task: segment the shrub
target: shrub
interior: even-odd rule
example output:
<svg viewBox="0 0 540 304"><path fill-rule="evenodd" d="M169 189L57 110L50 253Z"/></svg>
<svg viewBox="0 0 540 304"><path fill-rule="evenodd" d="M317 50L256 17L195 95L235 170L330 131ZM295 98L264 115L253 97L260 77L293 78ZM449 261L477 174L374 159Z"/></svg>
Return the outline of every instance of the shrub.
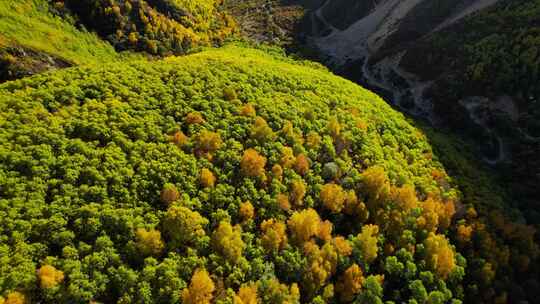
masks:
<svg viewBox="0 0 540 304"><path fill-rule="evenodd" d="M232 87L228 87L223 89L223 96L226 101L232 101L238 98L237 94L235 90L236 89L230 88Z"/></svg>

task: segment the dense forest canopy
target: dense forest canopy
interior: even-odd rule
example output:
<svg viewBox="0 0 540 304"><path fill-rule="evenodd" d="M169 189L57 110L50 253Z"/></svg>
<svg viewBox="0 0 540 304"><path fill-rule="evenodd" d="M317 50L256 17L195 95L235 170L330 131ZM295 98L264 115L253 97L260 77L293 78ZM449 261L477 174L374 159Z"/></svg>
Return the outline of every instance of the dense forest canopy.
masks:
<svg viewBox="0 0 540 304"><path fill-rule="evenodd" d="M459 303L464 300L507 299L511 288L521 288L514 281L537 284L532 275L537 267L537 249L531 230L494 212L488 220L463 201L423 135L377 96L310 63L295 62L273 50L253 50L232 46L159 62L116 63L92 68L74 68L6 83L0 87L0 234L0 287L5 303L41 302L166 303L300 303L381 303L385 301L417 303ZM522 299L535 291L522 289Z"/></svg>
<svg viewBox="0 0 540 304"><path fill-rule="evenodd" d="M228 303L233 304L316 303L426 303L535 303L540 296L538 212L524 207L507 189L523 189L520 196L534 202L532 174L502 179L480 163L469 144L402 115L375 94L333 74L322 65L287 55L280 47L260 46L255 40L299 50L306 46L291 46L298 21L306 10L326 5L340 30L384 1L354 4L341 20L338 14L355 1L169 0L0 0L0 243L0 304L55 303ZM437 76L446 94L445 104L452 113L455 100L472 93L511 94L530 114L518 122L528 136L516 172L534 171L538 158L531 140L537 132L535 97L538 93L538 1L503 0L491 8L416 43L402 63L406 68L422 54L423 68L415 71L422 77ZM443 4L454 7L456 3L445 0Z"/></svg>

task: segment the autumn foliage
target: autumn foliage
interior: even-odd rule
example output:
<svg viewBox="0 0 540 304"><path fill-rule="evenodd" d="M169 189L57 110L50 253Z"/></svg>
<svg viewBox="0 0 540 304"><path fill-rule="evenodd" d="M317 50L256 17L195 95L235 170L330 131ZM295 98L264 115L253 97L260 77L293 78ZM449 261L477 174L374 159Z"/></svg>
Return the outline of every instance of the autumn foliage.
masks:
<svg viewBox="0 0 540 304"><path fill-rule="evenodd" d="M161 237L161 232L155 229L147 230L143 228L138 228L136 231L136 246L140 253L144 256L156 256L160 255L163 250L165 246L163 241Z"/></svg>
<svg viewBox="0 0 540 304"><path fill-rule="evenodd" d="M254 282L249 284L245 284L240 287L234 299L234 304L257 304L259 303L257 295L257 286Z"/></svg>
<svg viewBox="0 0 540 304"><path fill-rule="evenodd" d="M264 169L267 161L265 157L259 154L256 150L252 149L248 149L244 151L240 166L242 174L247 177L259 177L265 174L265 170Z"/></svg>
<svg viewBox="0 0 540 304"><path fill-rule="evenodd" d="M160 197L162 202L167 206L176 201L180 198L180 194L176 187L172 184L169 183L165 184L161 192L161 193Z"/></svg>
<svg viewBox="0 0 540 304"><path fill-rule="evenodd" d="M185 304L210 304L213 298L213 293L215 290L215 286L207 271L203 269L196 269L192 277L188 288L184 289L181 294L182 302Z"/></svg>
<svg viewBox="0 0 540 304"><path fill-rule="evenodd" d="M204 227L208 224L208 220L202 216L197 211L193 211L186 207L179 205L172 205L168 209L164 219L164 224L163 226L165 231L169 236L178 246L182 246L195 243L194 242L199 238L205 235L205 231Z"/></svg>
<svg viewBox="0 0 540 304"><path fill-rule="evenodd" d="M27 298L24 294L16 291L15 291L7 294L7 296L5 300L4 299L0 297L0 304L26 304L28 303Z"/></svg>
<svg viewBox="0 0 540 304"><path fill-rule="evenodd" d="M266 250L271 251L278 250L284 248L287 244L287 240L286 225L282 222L277 221L273 219L262 221L261 226L262 236L261 241L263 246Z"/></svg>
<svg viewBox="0 0 540 304"><path fill-rule="evenodd" d="M245 245L241 237L242 231L241 227L237 225L233 227L228 221L222 221L213 233L212 238L212 242L214 247L216 251L221 253L226 259L235 264L241 256L244 249Z"/></svg>
<svg viewBox="0 0 540 304"><path fill-rule="evenodd" d="M364 279L362 269L356 263L347 268L336 285L336 290L339 295L342 302L348 302L352 301L354 297L360 290L362 286Z"/></svg>
<svg viewBox="0 0 540 304"><path fill-rule="evenodd" d="M443 278L447 278L450 273L452 272L455 267L455 255L453 250L448 240L442 235L438 235L432 232L429 235L425 242L425 246L428 259L427 259L430 266L437 274Z"/></svg>
<svg viewBox="0 0 540 304"><path fill-rule="evenodd" d="M214 187L216 182L216 178L214 174L209 169L205 168L204 167L201 171L200 176L200 182L202 186L206 188L210 188Z"/></svg>
<svg viewBox="0 0 540 304"><path fill-rule="evenodd" d="M339 213L343 209L346 198L346 194L342 188L339 185L331 183L332 184L325 184L322 188L320 194L321 199L325 208L329 209L332 213Z"/></svg>
<svg viewBox="0 0 540 304"><path fill-rule="evenodd" d="M43 266L37 270L37 274L40 282L40 286L43 288L52 288L56 286L61 283L64 279L64 273L53 266L51 265L45 265Z"/></svg>

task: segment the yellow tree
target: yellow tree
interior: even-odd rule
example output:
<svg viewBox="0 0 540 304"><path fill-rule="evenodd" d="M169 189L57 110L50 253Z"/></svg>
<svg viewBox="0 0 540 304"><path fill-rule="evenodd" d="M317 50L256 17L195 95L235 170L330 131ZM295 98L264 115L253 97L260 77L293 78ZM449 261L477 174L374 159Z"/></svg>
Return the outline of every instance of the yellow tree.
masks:
<svg viewBox="0 0 540 304"><path fill-rule="evenodd" d="M342 236L337 236L331 241L333 241L333 245L341 256L347 256L351 255L352 251L352 247L349 241L347 240Z"/></svg>
<svg viewBox="0 0 540 304"><path fill-rule="evenodd" d="M321 223L321 220L317 212L313 209L309 208L304 210L293 213L287 222L289 228L294 239L299 243L303 243L309 240L313 237L318 235Z"/></svg>
<svg viewBox="0 0 540 304"><path fill-rule="evenodd" d="M164 244L162 240L160 231L155 229L147 230L139 227L136 231L136 246L140 253L144 256L156 256L160 255L164 248Z"/></svg>
<svg viewBox="0 0 540 304"><path fill-rule="evenodd" d="M196 146L197 154L201 155L205 155L209 158L211 158L213 152L214 152L221 148L223 142L220 135L217 133L205 130L202 130L196 138Z"/></svg>
<svg viewBox="0 0 540 304"><path fill-rule="evenodd" d="M283 147L281 151L281 157L280 162L283 168L290 168L296 163L296 159L294 155L292 148L288 147Z"/></svg>
<svg viewBox="0 0 540 304"><path fill-rule="evenodd" d="M339 255L334 246L330 242L326 242L320 249L314 242L307 242L304 247L304 251L308 258L308 264L303 274L303 279L304 285L308 294L312 294L325 284L325 283L335 272Z"/></svg>
<svg viewBox="0 0 540 304"><path fill-rule="evenodd" d="M418 206L418 202L415 191L414 186L409 185L405 185L402 187L396 188L392 188L392 198L400 210L407 211L414 208Z"/></svg>
<svg viewBox="0 0 540 304"><path fill-rule="evenodd" d="M257 285L254 283L248 283L250 284L245 284L241 286L237 294L235 295L234 300L234 304L258 304Z"/></svg>
<svg viewBox="0 0 540 304"><path fill-rule="evenodd" d="M257 116L251 129L251 137L256 140L263 142L270 140L274 138L274 133L272 129L268 125L265 119L259 116Z"/></svg>
<svg viewBox="0 0 540 304"><path fill-rule="evenodd" d="M238 225L233 226L227 221L221 221L219 225L213 233L212 238L212 243L216 251L220 253L228 260L233 263L236 263L241 256L245 245L241 237L242 231L241 227Z"/></svg>
<svg viewBox="0 0 540 304"><path fill-rule="evenodd" d="M171 140L174 144L181 148L187 144L189 140L189 136L188 138L182 131L177 131L172 135Z"/></svg>
<svg viewBox="0 0 540 304"><path fill-rule="evenodd" d="M423 228L431 232L435 232L439 229L444 230L448 228L455 213L455 209L453 201L443 202L433 197L428 197L428 199L422 203L422 216L418 218L417 222L419 227Z"/></svg>
<svg viewBox="0 0 540 304"><path fill-rule="evenodd" d="M201 124L205 123L205 121L201 114L197 112L192 112L187 114L184 120L186 124L190 125L197 124Z"/></svg>
<svg viewBox="0 0 540 304"><path fill-rule="evenodd" d="M16 291L8 293L7 298L4 300L1 296L0 299L0 303L5 304L26 304L27 302L26 296L19 292Z"/></svg>
<svg viewBox="0 0 540 304"><path fill-rule="evenodd" d="M184 289L181 294L183 304L210 304L213 298L213 293L215 289L215 286L207 271L203 269L197 269L192 276L191 281L189 287Z"/></svg>
<svg viewBox="0 0 540 304"><path fill-rule="evenodd" d="M283 248L287 245L287 240L286 227L284 223L274 219L270 219L262 222L261 227L262 234L261 241L264 248L269 251L279 250Z"/></svg>
<svg viewBox="0 0 540 304"><path fill-rule="evenodd" d="M267 161L265 157L259 154L256 150L252 149L248 149L244 151L243 156L241 160L241 172L244 176L249 177L259 177L264 175L265 171L264 169Z"/></svg>
<svg viewBox="0 0 540 304"><path fill-rule="evenodd" d="M357 243L362 252L363 257L366 263L371 263L377 257L378 253L378 238L379 226L370 224L362 227L361 233L357 235L356 240Z"/></svg>
<svg viewBox="0 0 540 304"><path fill-rule="evenodd" d="M279 181L282 181L283 177L283 168L278 164L274 164L272 168L272 174L273 178L274 178Z"/></svg>
<svg viewBox="0 0 540 304"><path fill-rule="evenodd" d="M291 206L289 200L289 196L286 194L281 193L276 195L276 201L278 205L282 210L286 211L290 210Z"/></svg>
<svg viewBox="0 0 540 304"><path fill-rule="evenodd" d="M253 205L248 201L245 202L240 204L239 213L243 220L246 221L254 218L255 212Z"/></svg>
<svg viewBox="0 0 540 304"><path fill-rule="evenodd" d="M204 226L208 225L208 220L202 216L197 211L193 211L183 206L177 205L172 205L168 209L164 219L163 226L165 231L174 242L176 246L180 246L192 243L197 239L205 235Z"/></svg>
<svg viewBox="0 0 540 304"><path fill-rule="evenodd" d="M37 275L39 279L40 285L43 288L52 288L56 286L63 281L64 277L64 273L61 271L56 269L54 266L50 265L43 265L42 267L37 270Z"/></svg>
<svg viewBox="0 0 540 304"><path fill-rule="evenodd" d="M300 179L296 179L292 181L291 186L291 191L290 196L291 200L296 207L301 206L307 190L306 189L306 184Z"/></svg>
<svg viewBox="0 0 540 304"><path fill-rule="evenodd" d="M216 178L213 173L209 169L205 168L204 167L201 171L200 176L200 182L203 187L207 188L211 188L215 186Z"/></svg>
<svg viewBox="0 0 540 304"><path fill-rule="evenodd" d="M362 177L364 188L363 188L365 193L368 198L367 204L370 210L370 211L374 211L378 204L384 203L388 198L390 194L390 184L383 168L381 167L375 166L369 168L362 173Z"/></svg>
<svg viewBox="0 0 540 304"><path fill-rule="evenodd" d="M434 272L435 271L441 278L446 279L455 267L455 259L454 252L449 242L444 235L434 234L436 233L431 232L424 242L427 258L428 264Z"/></svg>
<svg viewBox="0 0 540 304"><path fill-rule="evenodd" d="M328 183L330 184L325 184L322 188L320 193L320 197L323 203L324 207L331 211L333 213L339 213L343 209L346 197L346 192L339 185L332 183Z"/></svg>
<svg viewBox="0 0 540 304"><path fill-rule="evenodd" d="M301 175L304 175L308 173L310 165L309 160L304 154L300 154L296 156L295 170L296 172Z"/></svg>
<svg viewBox="0 0 540 304"><path fill-rule="evenodd" d="M241 109L240 110L240 115L249 117L256 116L256 112L255 107L250 103L246 103L248 104L243 105Z"/></svg>
<svg viewBox="0 0 540 304"><path fill-rule="evenodd" d="M353 264L346 270L340 278L336 286L336 291L340 294L340 298L342 302L351 302L356 294L360 291L364 280L363 273L361 269L357 264Z"/></svg>
<svg viewBox="0 0 540 304"><path fill-rule="evenodd" d="M327 127L329 134L333 137L331 138L337 139L341 133L341 126L339 122L336 117L331 117L328 123Z"/></svg>
<svg viewBox="0 0 540 304"><path fill-rule="evenodd" d="M160 197L161 201L167 206L176 201L180 198L180 194L175 185L171 184L172 183L169 183L165 184L161 192Z"/></svg>

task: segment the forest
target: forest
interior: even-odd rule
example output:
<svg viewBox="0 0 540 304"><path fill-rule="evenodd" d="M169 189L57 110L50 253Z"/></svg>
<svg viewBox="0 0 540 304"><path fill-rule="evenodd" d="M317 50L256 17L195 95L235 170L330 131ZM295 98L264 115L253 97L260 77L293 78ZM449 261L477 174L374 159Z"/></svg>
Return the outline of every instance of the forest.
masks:
<svg viewBox="0 0 540 304"><path fill-rule="evenodd" d="M261 304L328 303L385 304L534 303L540 295L540 247L536 227L513 200L502 181L476 159L468 144L400 113L375 93L332 73L327 67L286 52L282 47L253 41L243 36L248 27L237 20L276 24L300 12L298 7L282 9L280 18L269 20L240 19L234 12L253 13L244 7L233 10L223 1L161 0L90 0L72 1L24 0L17 2L0 0L0 173L0 304L59 303L178 303ZM260 39L271 42L273 33Z"/></svg>

